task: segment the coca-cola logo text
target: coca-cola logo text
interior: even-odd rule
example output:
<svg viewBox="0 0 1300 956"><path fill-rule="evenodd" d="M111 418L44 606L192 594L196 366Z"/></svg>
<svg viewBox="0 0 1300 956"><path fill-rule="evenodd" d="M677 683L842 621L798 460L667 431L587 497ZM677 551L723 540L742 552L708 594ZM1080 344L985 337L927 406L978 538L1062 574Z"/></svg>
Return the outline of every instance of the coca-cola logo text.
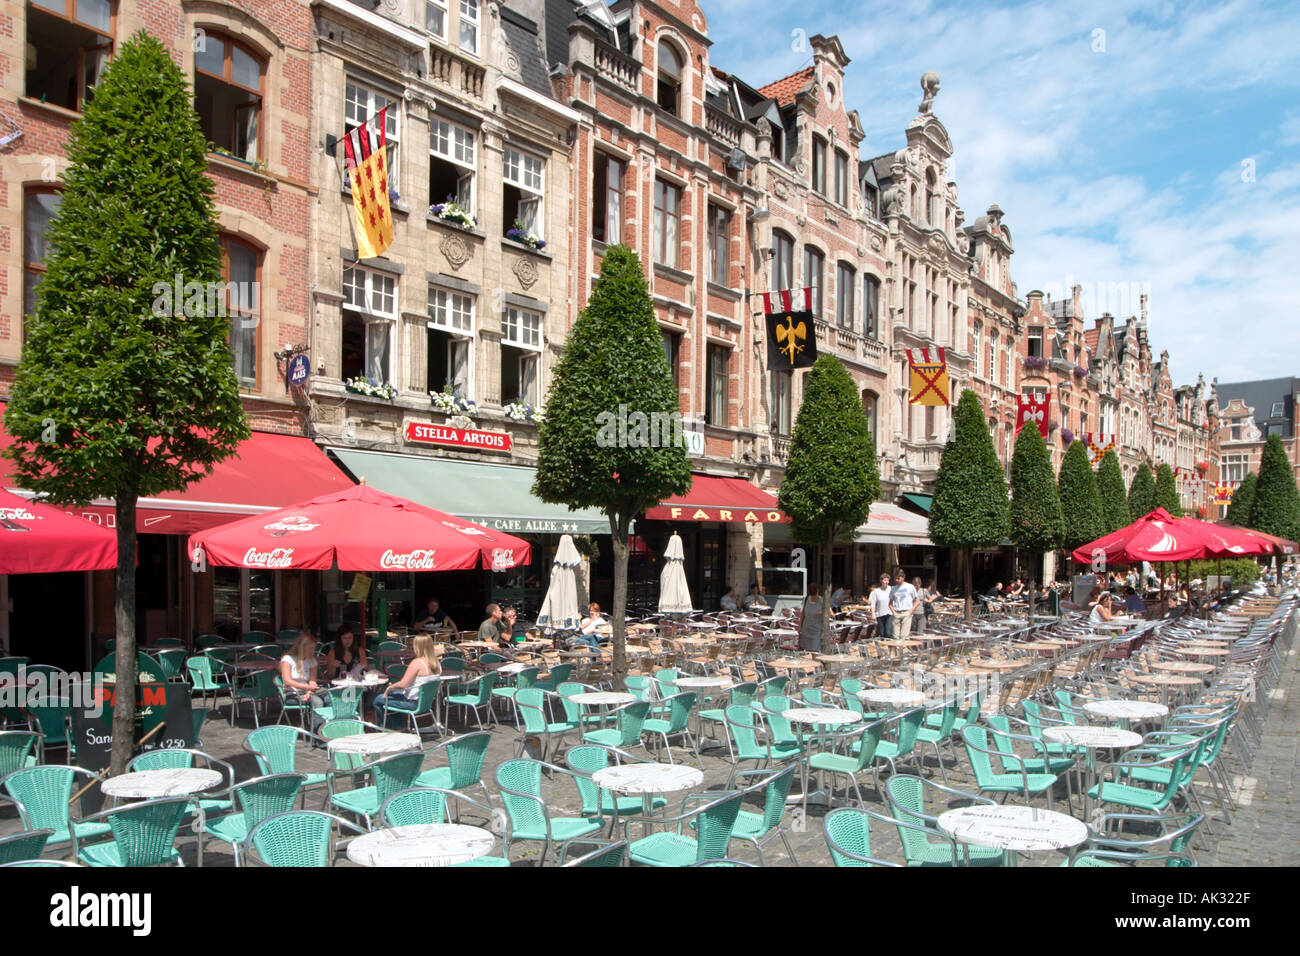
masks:
<svg viewBox="0 0 1300 956"><path fill-rule="evenodd" d="M279 520L264 526L264 530L271 532L271 536L282 537L287 534L307 532L319 527L319 523L315 523L305 516L287 516Z"/></svg>
<svg viewBox="0 0 1300 956"><path fill-rule="evenodd" d="M436 566L434 549L418 549L403 553L397 553L390 549L381 554L380 565L382 569L423 570L434 570Z"/></svg>
<svg viewBox="0 0 1300 956"><path fill-rule="evenodd" d="M492 566L493 570L499 571L508 569L514 565L513 549L498 549L493 549L492 556Z"/></svg>
<svg viewBox="0 0 1300 956"><path fill-rule="evenodd" d="M243 557L243 565L247 567L268 568L288 568L292 566L293 548L276 548L269 551L260 552L250 547Z"/></svg>

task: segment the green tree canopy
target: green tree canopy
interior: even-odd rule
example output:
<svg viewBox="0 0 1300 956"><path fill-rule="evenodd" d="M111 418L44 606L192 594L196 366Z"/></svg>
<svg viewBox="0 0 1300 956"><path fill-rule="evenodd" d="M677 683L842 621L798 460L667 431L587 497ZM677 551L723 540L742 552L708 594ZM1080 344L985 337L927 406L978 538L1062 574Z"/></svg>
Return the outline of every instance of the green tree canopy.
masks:
<svg viewBox="0 0 1300 956"><path fill-rule="evenodd" d="M116 584L116 698L112 771L122 772L134 742L136 505L138 498L181 489L210 473L214 463L232 455L248 433L227 341L230 328L222 296L201 293L175 302L174 288L215 289L223 274L211 182L205 175L207 150L185 77L158 40L141 31L124 43L109 62L82 116L71 128L60 206L49 231L50 253L6 414L19 482L57 502L82 504L96 497L114 497L119 554Z"/></svg>
<svg viewBox="0 0 1300 956"><path fill-rule="evenodd" d="M1069 552L1103 536L1105 532L1101 511L1101 501L1095 474L1092 469L1086 446L1082 441L1074 441L1066 453L1059 472L1058 487L1064 524L1063 545Z"/></svg>
<svg viewBox="0 0 1300 956"><path fill-rule="evenodd" d="M685 493L691 486L690 464L682 442L680 406L641 263L634 252L622 245L606 250L600 274L585 307L569 332L564 352L554 369L539 438L538 468L532 492L547 502L600 509L609 517L615 568L613 620L615 677L620 683L626 672L624 629L626 612L628 540L632 519L669 496Z"/></svg>
<svg viewBox="0 0 1300 956"><path fill-rule="evenodd" d="M1101 501L1103 533L1110 533L1125 527L1132 522L1120 464L1114 449L1106 452L1100 464L1097 474L1098 489Z"/></svg>
<svg viewBox="0 0 1300 956"><path fill-rule="evenodd" d="M1049 453L1038 429L1033 423L1027 423L1017 435L1011 466L1011 491L1009 537L1020 548L1032 555L1029 594L1029 617L1033 620L1037 589L1036 585L1042 554L1057 549L1064 534L1063 516Z"/></svg>
<svg viewBox="0 0 1300 956"><path fill-rule="evenodd" d="M1130 485L1128 497L1129 512L1131 521L1136 521L1148 514L1156 507L1155 500L1155 484L1154 477L1148 465L1144 463L1138 468Z"/></svg>
<svg viewBox="0 0 1300 956"><path fill-rule="evenodd" d="M1172 470L1168 464L1161 464L1156 474L1155 482L1154 507L1162 508L1175 518L1182 516L1182 510L1176 482Z"/></svg>
<svg viewBox="0 0 1300 956"><path fill-rule="evenodd" d="M1269 435L1264 446L1250 514L1250 527L1263 532L1293 540L1300 539L1300 499L1292 467L1279 435Z"/></svg>
<svg viewBox="0 0 1300 956"><path fill-rule="evenodd" d="M1243 527L1251 527L1251 511L1254 501L1257 483L1257 474L1251 471L1245 477L1241 483L1235 490L1225 516L1226 520Z"/></svg>
<svg viewBox="0 0 1300 956"><path fill-rule="evenodd" d="M970 616L970 592L969 553L970 549L996 546L1007 536L1009 521L1009 504L1005 477L990 437L983 407L974 391L967 389L962 392L954 414L954 426L952 436L945 446L936 481L929 522L929 536L938 547L966 551L966 613Z"/></svg>

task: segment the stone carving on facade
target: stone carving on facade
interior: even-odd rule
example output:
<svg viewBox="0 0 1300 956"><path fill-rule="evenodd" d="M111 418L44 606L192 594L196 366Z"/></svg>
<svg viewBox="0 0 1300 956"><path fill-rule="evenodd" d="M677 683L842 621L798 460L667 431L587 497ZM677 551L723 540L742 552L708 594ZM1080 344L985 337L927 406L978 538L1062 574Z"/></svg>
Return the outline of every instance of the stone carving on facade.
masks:
<svg viewBox="0 0 1300 956"><path fill-rule="evenodd" d="M476 425L475 421L467 415L462 414L448 418L448 424L452 427L458 429L474 429Z"/></svg>
<svg viewBox="0 0 1300 956"><path fill-rule="evenodd" d="M883 247L883 241L877 236L872 236L870 243L872 251L880 252Z"/></svg>
<svg viewBox="0 0 1300 956"><path fill-rule="evenodd" d="M895 185L887 189L885 195L884 202L886 217L897 217L903 215L905 202L904 192L901 185Z"/></svg>
<svg viewBox="0 0 1300 956"><path fill-rule="evenodd" d="M777 199L782 200L788 199L789 193L788 189L785 183L779 180L776 180L773 187L773 192Z"/></svg>
<svg viewBox="0 0 1300 956"><path fill-rule="evenodd" d="M518 259L512 269L522 288L528 289L537 282L539 276L536 264L530 259Z"/></svg>
<svg viewBox="0 0 1300 956"><path fill-rule="evenodd" d="M458 270L468 262L472 254L468 245L462 237L454 235L446 235L440 244L439 249L454 270Z"/></svg>
<svg viewBox="0 0 1300 956"><path fill-rule="evenodd" d="M921 78L920 83L923 93L923 100L918 109L920 113L925 114L931 113L934 100L940 89L940 75L934 71L926 71Z"/></svg>

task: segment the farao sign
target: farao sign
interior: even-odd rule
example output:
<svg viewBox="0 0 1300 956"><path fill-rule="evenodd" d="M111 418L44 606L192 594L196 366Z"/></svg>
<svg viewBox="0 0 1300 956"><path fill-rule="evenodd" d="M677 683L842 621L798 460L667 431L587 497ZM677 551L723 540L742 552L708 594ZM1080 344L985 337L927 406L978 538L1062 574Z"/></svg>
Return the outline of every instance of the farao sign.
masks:
<svg viewBox="0 0 1300 956"><path fill-rule="evenodd" d="M447 425L440 425L412 422L407 425L405 435L406 441L414 443L440 445L484 451L508 453L512 446L512 439L509 433L490 432L458 428Z"/></svg>

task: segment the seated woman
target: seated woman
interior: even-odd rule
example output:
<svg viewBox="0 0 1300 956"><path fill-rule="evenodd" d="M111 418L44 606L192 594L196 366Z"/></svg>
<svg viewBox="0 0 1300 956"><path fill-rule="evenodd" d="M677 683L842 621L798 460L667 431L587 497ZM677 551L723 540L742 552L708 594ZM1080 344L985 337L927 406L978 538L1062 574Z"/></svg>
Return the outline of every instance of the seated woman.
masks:
<svg viewBox="0 0 1300 956"><path fill-rule="evenodd" d="M601 613L600 605L596 602L591 602L589 606L589 615L580 622L580 634L575 636L577 640L587 644L592 650L599 650L600 643L599 636L599 629L607 623Z"/></svg>
<svg viewBox="0 0 1300 956"><path fill-rule="evenodd" d="M316 677L318 666L315 637L310 631L302 630L289 651L281 658L279 666L279 676L286 689L285 697L286 703L302 703L311 701L312 696L320 690ZM323 698L317 698L312 704L323 703Z"/></svg>
<svg viewBox="0 0 1300 956"><path fill-rule="evenodd" d="M1089 617L1090 624L1096 624L1108 622L1113 619L1112 600L1111 596L1109 592L1102 592Z"/></svg>
<svg viewBox="0 0 1300 956"><path fill-rule="evenodd" d="M392 710L413 710L419 697L419 688L436 679L442 671L435 652L435 643L430 635L418 635L413 639L412 648L414 655L401 679L390 687L373 702L379 724L387 727L387 713Z"/></svg>
<svg viewBox="0 0 1300 956"><path fill-rule="evenodd" d="M344 678L357 678L363 674L367 665L366 651L356 644L355 634L351 626L344 624L337 633L335 641L328 654L325 667L326 679L333 680Z"/></svg>

